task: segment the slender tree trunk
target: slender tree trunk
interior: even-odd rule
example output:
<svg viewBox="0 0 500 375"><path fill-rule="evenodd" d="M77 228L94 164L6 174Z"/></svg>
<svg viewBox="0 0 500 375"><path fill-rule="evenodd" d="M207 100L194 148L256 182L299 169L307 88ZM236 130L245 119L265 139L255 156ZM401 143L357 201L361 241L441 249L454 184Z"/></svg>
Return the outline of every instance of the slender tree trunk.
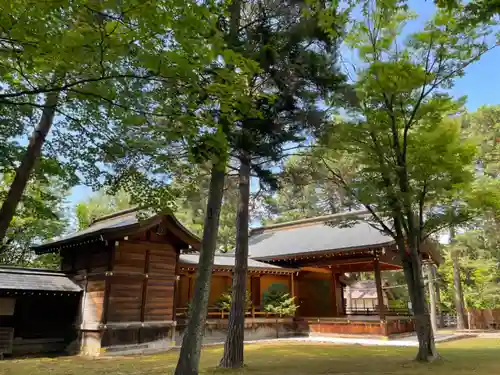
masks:
<svg viewBox="0 0 500 375"><path fill-rule="evenodd" d="M27 149L20 164L16 170L15 176L7 194L7 196L0 209L0 253L5 239L6 234L17 207L22 197L28 182L30 176L36 164L40 157L42 147L51 128L59 96L59 92L47 93L41 118L30 138Z"/></svg>
<svg viewBox="0 0 500 375"><path fill-rule="evenodd" d="M239 182L239 199L237 221L235 268L233 276L232 293L232 301L229 315L228 332L225 343L223 356L219 365L224 368L241 368L244 363L244 327L246 304L247 274L248 266L248 246L249 209L250 189L250 161L247 155L243 155L240 159Z"/></svg>
<svg viewBox="0 0 500 375"><path fill-rule="evenodd" d="M438 328L444 328L445 324L444 323L444 317L442 309L441 304L440 290L441 284L438 272L437 272L435 267L433 267L432 270L433 273L433 277L435 281L435 287L436 305L438 318L437 323Z"/></svg>
<svg viewBox="0 0 500 375"><path fill-rule="evenodd" d="M429 264L426 266L426 270L428 282L429 301L430 309L430 316L432 329L434 334L438 333L437 332L438 326L437 317L436 298L436 294L434 276L433 270L434 266L435 265Z"/></svg>
<svg viewBox="0 0 500 375"><path fill-rule="evenodd" d="M232 300L229 316L228 331L225 343L223 356L220 362L220 366L224 368L238 368L243 366L244 357L243 352L245 308L246 278L248 265L248 227L249 193L249 160L245 157L240 157L239 186L239 199L237 221L235 268L233 275ZM229 45L235 48L238 44L238 32L240 24L241 10L241 0L233 0L229 6L230 16Z"/></svg>
<svg viewBox="0 0 500 375"><path fill-rule="evenodd" d="M419 348L416 358L417 361L430 361L438 356L435 345L434 336L432 330L430 317L426 306L425 295L425 291L422 274L422 266L418 250L415 244L411 244L408 250L403 239L398 240L399 251L403 259L403 267L414 314L416 332L419 344Z"/></svg>
<svg viewBox="0 0 500 375"><path fill-rule="evenodd" d="M453 266L453 272L454 294L454 302L456 310L457 318L457 329L462 330L467 328L467 321L465 317L465 311L463 297L463 292L461 282L461 273L460 268L459 255L457 251L452 251L451 255Z"/></svg>
<svg viewBox="0 0 500 375"><path fill-rule="evenodd" d="M195 282L194 294L190 308L189 321L186 329L184 333L183 340L177 365L174 375L197 375L198 371L202 341L205 327L212 274L218 232L220 212L224 188L225 174L225 161L219 161L212 169L204 228L196 281Z"/></svg>
<svg viewBox="0 0 500 375"><path fill-rule="evenodd" d="M457 317L457 329L462 330L467 329L468 323L465 316L464 299L462 286L461 281L461 275L459 255L458 251L452 249L451 254L453 269L454 296L454 301ZM452 226L450 229L450 243L454 242L455 231Z"/></svg>

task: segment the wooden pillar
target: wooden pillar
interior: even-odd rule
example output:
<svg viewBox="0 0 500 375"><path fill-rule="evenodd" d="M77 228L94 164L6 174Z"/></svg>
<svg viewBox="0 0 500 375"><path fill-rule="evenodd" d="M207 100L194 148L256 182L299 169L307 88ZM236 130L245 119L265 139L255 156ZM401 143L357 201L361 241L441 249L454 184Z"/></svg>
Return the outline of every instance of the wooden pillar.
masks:
<svg viewBox="0 0 500 375"><path fill-rule="evenodd" d="M340 281L340 275L341 274L337 275L339 290L340 288L340 293L338 297L339 309L338 307L339 315L345 316L346 314L346 308L344 292L344 287L343 287L341 282Z"/></svg>
<svg viewBox="0 0 500 375"><path fill-rule="evenodd" d="M336 296L338 280L337 275L332 269L331 277L332 277L331 289L332 307L333 312L333 316L339 316L339 311L337 301L337 294Z"/></svg>
<svg viewBox="0 0 500 375"><path fill-rule="evenodd" d="M148 248L145 253L145 259L143 272L144 272L143 278L141 298L140 315L140 321L144 323L145 317L145 311L147 299L147 294L149 265L150 252ZM143 333L141 328L138 328L138 343L143 343Z"/></svg>
<svg viewBox="0 0 500 375"><path fill-rule="evenodd" d="M377 296L379 311L380 320L385 320L385 308L383 294L380 264L379 259L377 254L373 263L374 265L374 269L376 286Z"/></svg>
<svg viewBox="0 0 500 375"><path fill-rule="evenodd" d="M260 290L260 273L259 275L253 276L251 277L250 282L250 293L252 301L252 305L255 307L261 305Z"/></svg>
<svg viewBox="0 0 500 375"><path fill-rule="evenodd" d="M190 304L192 295L191 297L192 281L192 276L189 272L187 275L188 281L188 294L187 296L188 304Z"/></svg>
<svg viewBox="0 0 500 375"><path fill-rule="evenodd" d="M176 311L178 304L178 300L179 290L178 292L179 286L179 277L180 279L179 272L179 263L180 251L179 249L176 255L175 273L174 277L175 277L174 287L173 300L173 305L172 320L176 322Z"/></svg>
<svg viewBox="0 0 500 375"><path fill-rule="evenodd" d="M107 245L108 249L108 272L106 273L105 284L104 299L103 303L102 320L103 324L107 324L108 318L109 303L111 292L111 280L110 276L113 274L114 262L116 251L115 245L116 244L112 243ZM90 262L89 268L91 268L91 260Z"/></svg>
<svg viewBox="0 0 500 375"><path fill-rule="evenodd" d="M348 284L346 287L346 312L345 310L346 315L352 313L353 309L354 311L352 304L352 295L351 288Z"/></svg>
<svg viewBox="0 0 500 375"><path fill-rule="evenodd" d="M290 278L290 289L291 297L295 297L295 286L294 273L291 273Z"/></svg>
<svg viewBox="0 0 500 375"><path fill-rule="evenodd" d="M141 305L140 314L140 321L144 323L145 317L145 311L147 299L147 294L149 267L150 252L147 248L145 255L144 271L144 275L142 289Z"/></svg>

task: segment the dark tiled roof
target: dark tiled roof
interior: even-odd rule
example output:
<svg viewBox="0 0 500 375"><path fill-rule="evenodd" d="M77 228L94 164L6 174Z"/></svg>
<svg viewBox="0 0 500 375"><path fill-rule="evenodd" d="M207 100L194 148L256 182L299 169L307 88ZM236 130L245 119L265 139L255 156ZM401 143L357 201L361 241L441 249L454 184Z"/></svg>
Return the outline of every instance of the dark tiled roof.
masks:
<svg viewBox="0 0 500 375"><path fill-rule="evenodd" d="M139 219L138 214L140 211L136 207L105 216L94 221L88 228L45 243L44 244L31 247L37 252L43 252L43 250L54 248L70 243L75 243L92 239L119 231L137 228L142 225L146 227L158 224L163 216L167 216L172 219L179 229L196 242L199 242L199 239L187 229L176 219L174 215L170 213L154 215L150 215L142 220Z"/></svg>
<svg viewBox="0 0 500 375"><path fill-rule="evenodd" d="M363 220L366 216L366 212L358 211L307 219L260 228L253 229L249 240L250 256L255 259L267 259L302 254L365 248L382 246L394 243L392 238L372 227L369 222ZM354 221L355 218L362 219Z"/></svg>
<svg viewBox="0 0 500 375"><path fill-rule="evenodd" d="M257 261L252 259L248 259L248 265L249 269L263 269L281 271L285 272L288 271L292 272L297 271L296 269L286 268L262 262ZM214 266L225 267L234 267L235 263L235 257L232 255L216 255L214 259ZM199 261L199 254L181 254L179 259L181 264L190 265L197 265Z"/></svg>
<svg viewBox="0 0 500 375"><path fill-rule="evenodd" d="M45 291L64 292L80 292L81 288L64 273L44 270L32 269L25 269L6 267L0 267L0 289L9 290Z"/></svg>

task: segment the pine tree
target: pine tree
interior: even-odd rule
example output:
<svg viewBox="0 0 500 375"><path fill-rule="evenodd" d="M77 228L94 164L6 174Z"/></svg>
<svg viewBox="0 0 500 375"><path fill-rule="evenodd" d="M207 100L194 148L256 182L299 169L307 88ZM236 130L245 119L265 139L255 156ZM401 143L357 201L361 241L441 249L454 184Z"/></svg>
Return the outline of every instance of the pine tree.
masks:
<svg viewBox="0 0 500 375"><path fill-rule="evenodd" d="M239 187L240 201L238 205L235 262L232 303L229 316L228 331L220 366L226 368L241 368L244 362L244 343L245 296L247 275L250 180L252 173L273 188L277 188L276 179L268 168L285 156L285 147L293 143L300 143L320 129L324 121L326 112L319 110L318 100L329 100L334 104L333 96L342 88L344 77L336 68L336 48L343 25L339 19L339 34L333 38L325 33L319 25L319 19L324 13L338 11L321 8L320 3L267 1L259 1L252 3L245 3L240 34L231 47L246 57L257 62L260 70L248 83L246 89L259 116L255 117L244 113L233 131L229 133L228 141L234 158L239 162Z"/></svg>

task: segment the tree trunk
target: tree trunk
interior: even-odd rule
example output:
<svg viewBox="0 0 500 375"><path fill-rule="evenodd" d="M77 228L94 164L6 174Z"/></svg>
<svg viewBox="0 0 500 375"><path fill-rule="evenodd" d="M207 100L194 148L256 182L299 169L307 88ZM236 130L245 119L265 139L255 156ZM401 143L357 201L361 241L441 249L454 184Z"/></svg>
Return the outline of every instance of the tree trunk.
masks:
<svg viewBox="0 0 500 375"><path fill-rule="evenodd" d="M220 212L224 188L225 176L225 162L220 161L212 167L208 200L198 267L197 276L195 284L194 294L190 308L189 321L186 329L184 333L183 340L177 365L174 375L197 375L199 364L202 341L205 327L212 274L218 232Z"/></svg>
<svg viewBox="0 0 500 375"><path fill-rule="evenodd" d="M5 239L6 234L17 207L22 197L28 182L30 176L36 163L40 157L42 147L53 123L55 112L59 97L59 92L53 92L47 94L41 118L30 138L27 149L20 164L16 170L16 174L7 194L7 196L0 209L0 252Z"/></svg>
<svg viewBox="0 0 500 375"><path fill-rule="evenodd" d="M438 272L437 272L435 267L432 268L433 275L435 282L435 287L436 305L438 318L437 323L438 328L444 328L445 324L444 323L444 317L441 305L440 290L441 284Z"/></svg>
<svg viewBox="0 0 500 375"><path fill-rule="evenodd" d="M224 368L241 368L244 363L244 327L246 304L247 277L248 265L248 242L249 212L250 188L250 161L247 155L243 155L240 159L239 182L239 199L237 219L235 266L233 277L232 290L232 301L229 315L228 332L225 343L223 356L219 365Z"/></svg>
<svg viewBox="0 0 500 375"><path fill-rule="evenodd" d="M465 317L465 311L463 297L463 292L461 282L461 273L460 268L459 255L457 251L452 251L451 255L453 266L453 272L454 294L454 302L456 310L457 318L457 329L462 330L467 328L467 321Z"/></svg>
<svg viewBox="0 0 500 375"><path fill-rule="evenodd" d="M399 251L403 259L403 267L414 314L416 332L419 344L419 348L416 358L417 361L428 361L438 357L435 345L434 336L432 330L430 317L426 306L425 295L425 291L422 274L422 266L418 250L414 244L407 250L403 239L398 241L398 245Z"/></svg>
<svg viewBox="0 0 500 375"><path fill-rule="evenodd" d="M457 317L457 329L462 330L467 328L467 321L465 317L464 299L461 281L461 273L460 266L459 255L458 251L452 249L451 254L453 269L454 296L454 301ZM452 226L450 229L450 243L453 243L455 235L455 231Z"/></svg>
<svg viewBox="0 0 500 375"><path fill-rule="evenodd" d="M436 296L435 284L434 277L434 273L433 271L434 265L428 264L426 268L427 273L429 297L430 313L431 324L434 335L437 333L438 325L437 319Z"/></svg>

